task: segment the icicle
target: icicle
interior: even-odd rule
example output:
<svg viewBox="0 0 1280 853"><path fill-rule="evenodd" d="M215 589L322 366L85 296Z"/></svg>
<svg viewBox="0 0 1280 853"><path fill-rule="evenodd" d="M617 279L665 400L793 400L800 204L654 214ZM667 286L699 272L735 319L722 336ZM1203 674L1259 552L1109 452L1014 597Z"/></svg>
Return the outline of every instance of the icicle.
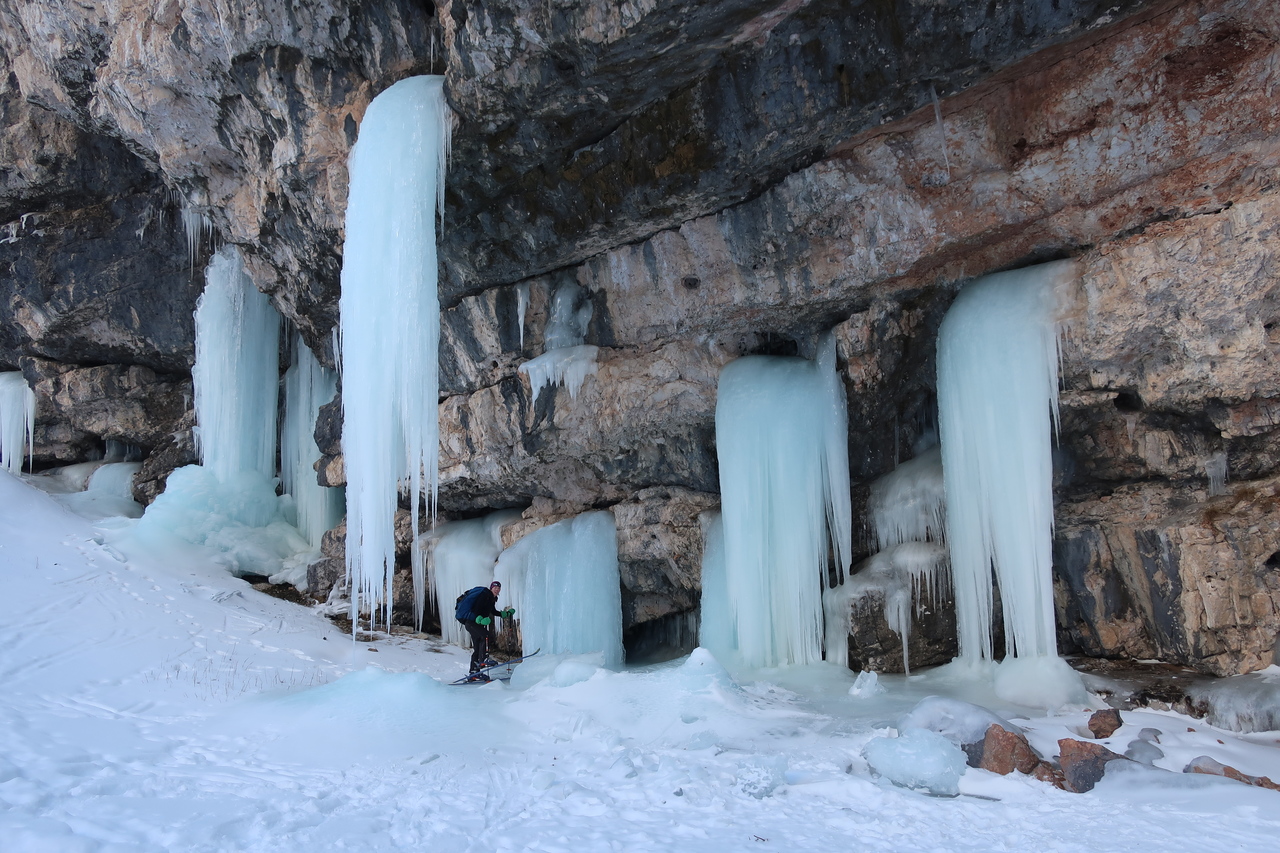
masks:
<svg viewBox="0 0 1280 853"><path fill-rule="evenodd" d="M503 526L521 517L521 510L503 510L481 518L443 523L420 537L418 547L426 552L424 562L428 574L427 581L414 589L430 590L430 597L439 612L442 639L448 643L470 648L470 637L453 617L453 605L458 595L476 586L487 586L495 579L495 564L502 550L501 531ZM417 625L421 627L426 601L424 596L415 600Z"/></svg>
<svg viewBox="0 0 1280 853"><path fill-rule="evenodd" d="M703 538L703 552L701 564L701 591L699 645L709 650L724 666L738 663L736 632L736 626L729 603L724 548L724 530L721 512L710 511L699 515Z"/></svg>
<svg viewBox="0 0 1280 853"><path fill-rule="evenodd" d="M530 300L530 285L527 281L516 286L520 347L523 351L524 343L524 337L525 321L528 307Z"/></svg>
<svg viewBox="0 0 1280 853"><path fill-rule="evenodd" d="M1204 467L1208 481L1208 494L1212 497L1228 493L1226 487L1228 471L1228 457L1226 451L1218 451L1208 456L1204 461Z"/></svg>
<svg viewBox="0 0 1280 853"><path fill-rule="evenodd" d="M253 471L271 479L276 472L276 424L279 388L278 354L280 317L264 294L257 290L245 272L239 251L231 245L214 255L206 271L206 289L196 304L196 360L193 370L198 443L203 465L226 484L238 472Z"/></svg>
<svg viewBox="0 0 1280 853"><path fill-rule="evenodd" d="M296 509L296 527L313 548L319 548L323 534L339 522L344 511L344 493L342 488L330 488L319 485L314 466L321 454L313 436L320 408L331 401L337 393L337 373L323 368L298 334L294 335L292 364L285 374L285 405L280 450L282 483L284 492L292 496Z"/></svg>
<svg viewBox="0 0 1280 853"><path fill-rule="evenodd" d="M35 395L20 371L0 372L0 467L15 475L21 472L25 449L32 448L34 427Z"/></svg>
<svg viewBox="0 0 1280 853"><path fill-rule="evenodd" d="M1076 276L1072 262L1060 262L984 277L965 287L943 321L938 339L938 394L947 512L947 538L951 557L961 657L973 660L992 659L992 567L999 581L1009 653L1013 657L1056 657L1051 571L1053 521L1051 439L1057 423L1058 371L1057 288Z"/></svg>
<svg viewBox="0 0 1280 853"><path fill-rule="evenodd" d="M519 372L527 376L534 394L535 405L544 388L562 384L567 390L571 399L575 399L587 376L596 374L598 347L590 345L582 345L569 348L551 350L518 366Z"/></svg>
<svg viewBox="0 0 1280 853"><path fill-rule="evenodd" d="M375 98L367 110L349 160L350 179L340 301L344 428L342 441L347 477L348 534L346 552L353 626L362 607L389 625L394 564L394 519L400 487L409 492L416 541L421 496L425 490L432 515L437 487L439 306L437 292L436 214L443 214L444 177L451 129L441 76L423 76L400 81ZM414 548L415 575L421 578L421 566Z"/></svg>
<svg viewBox="0 0 1280 853"><path fill-rule="evenodd" d="M544 336L544 354L520 365L518 370L529 378L535 404L544 388L560 384L566 387L572 399L576 399L577 394L586 377L596 374L598 347L583 344L593 311L592 303L584 297L583 289L573 282L565 282L558 286L553 296L551 310Z"/></svg>
<svg viewBox="0 0 1280 853"><path fill-rule="evenodd" d="M825 586L830 544L834 542L837 570L847 571L851 553L851 516L847 448L847 417L843 386L836 371L834 341L829 335L823 341L817 361L757 356L738 359L724 368L719 379L716 425L724 531L728 602L736 628L736 645L746 666L753 667L811 663L822 659L822 590Z"/></svg>
<svg viewBox="0 0 1280 853"><path fill-rule="evenodd" d="M502 583L505 602L516 609L525 652L540 648L544 654L582 654L603 651L606 665L615 666L623 662L620 589L615 523L611 512L591 512L540 529L522 538L500 555L494 576Z"/></svg>

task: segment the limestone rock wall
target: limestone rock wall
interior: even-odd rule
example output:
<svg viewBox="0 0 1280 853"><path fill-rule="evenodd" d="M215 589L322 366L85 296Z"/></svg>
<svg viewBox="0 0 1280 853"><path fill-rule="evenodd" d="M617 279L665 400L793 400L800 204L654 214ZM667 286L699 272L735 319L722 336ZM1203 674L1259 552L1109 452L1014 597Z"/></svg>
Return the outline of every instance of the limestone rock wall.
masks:
<svg viewBox="0 0 1280 853"><path fill-rule="evenodd" d="M0 3L0 367L25 369L41 393L42 460L71 461L107 437L150 448L138 494L153 497L169 467L192 458L187 387L200 264L216 242L240 244L256 281L327 364L336 316L347 155L370 98L407 75L442 71L457 119L442 242L441 511L446 518L528 506L512 537L583 510L611 508L618 525L628 635L691 622L698 601L699 513L716 506L715 385L720 368L742 354L811 355L819 335L833 331L848 398L854 505L933 428L934 334L957 289L973 275L1052 258L1077 257L1083 275L1064 356L1057 559L1062 645L1092 654L1159 656L1223 674L1268 664L1279 628L1274 503L1280 412L1276 213L1280 213L1280 8L1253 0L996 0L985 4L764 0L527 3L515 0L356 3L351 0ZM551 294L566 282L582 287L594 310L586 341L599 347L598 369L576 396L550 388L536 400L518 365L542 353ZM317 423L322 483L342 484L341 409L331 404ZM895 640L871 618L851 646L852 659L892 667ZM331 532L312 586L320 594L341 581L342 530ZM1227 493L1208 495L1206 465L1226 461ZM932 647L946 647L943 619L920 628Z"/></svg>

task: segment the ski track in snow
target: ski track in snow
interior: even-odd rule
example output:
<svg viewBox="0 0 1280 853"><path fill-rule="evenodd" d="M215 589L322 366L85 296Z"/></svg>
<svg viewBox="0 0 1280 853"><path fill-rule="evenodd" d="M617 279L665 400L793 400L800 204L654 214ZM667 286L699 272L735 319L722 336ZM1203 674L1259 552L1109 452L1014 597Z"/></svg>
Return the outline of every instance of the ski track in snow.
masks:
<svg viewBox="0 0 1280 853"><path fill-rule="evenodd" d="M301 851L334 850L567 851L737 851L858 849L872 851L1116 851L1181 848L1193 837L1212 850L1273 850L1280 821L1280 794L1213 779L1191 789L1104 783L1088 795L1066 794L1029 779L968 770L958 798L936 798L893 787L870 772L860 750L897 718L880 706L869 714L848 698L757 681L740 687L688 664L517 688L443 686L464 670L467 652L407 638L357 644L307 608L265 597L211 565L121 557L95 528L10 476L0 473L0 555L5 591L0 608L0 848L6 851ZM1126 713L1126 730L1157 724L1169 734L1170 766L1212 749L1245 772L1280 777L1275 733L1242 739L1177 714ZM1042 749L1088 716L1023 720Z"/></svg>

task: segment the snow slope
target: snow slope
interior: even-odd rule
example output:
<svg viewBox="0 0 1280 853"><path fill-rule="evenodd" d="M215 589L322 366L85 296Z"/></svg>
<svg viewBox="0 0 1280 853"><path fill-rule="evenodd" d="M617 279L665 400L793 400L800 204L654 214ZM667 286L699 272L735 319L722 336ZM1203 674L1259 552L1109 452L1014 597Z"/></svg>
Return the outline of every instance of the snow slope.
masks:
<svg viewBox="0 0 1280 853"><path fill-rule="evenodd" d="M867 700L848 696L853 674L826 666L761 673L736 683L705 651L672 665L612 673L583 658L525 664L510 686L446 687L465 669L466 653L431 641L395 638L359 644L304 607L263 596L192 554L124 556L125 521L90 525L38 490L0 472L0 685L0 850L24 851L614 850L1027 850L1096 851L1181 848L1193 837L1204 850L1273 850L1280 827L1280 795L1225 780L1145 770L1108 778L1090 795L1067 794L1033 781L967 770L957 798L935 798L895 787L871 774L861 750L925 694L947 691L984 703L1028 729L1034 744L1051 753L1058 737L1077 736L1087 711L1028 719L977 689L937 678L881 678L889 692ZM1249 773L1280 777L1277 733L1236 736L1178 715L1135 711L1108 744L1120 752L1142 727L1159 727L1168 770L1206 753Z"/></svg>

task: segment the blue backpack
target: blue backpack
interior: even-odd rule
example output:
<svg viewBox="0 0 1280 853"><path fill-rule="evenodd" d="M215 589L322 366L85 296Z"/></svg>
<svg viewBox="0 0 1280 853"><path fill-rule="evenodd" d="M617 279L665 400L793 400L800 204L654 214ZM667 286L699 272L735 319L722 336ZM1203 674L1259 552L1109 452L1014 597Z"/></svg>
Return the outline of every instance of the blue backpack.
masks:
<svg viewBox="0 0 1280 853"><path fill-rule="evenodd" d="M456 600L455 613L455 618L459 621L464 622L470 622L473 617L472 608L481 593L486 591L487 587L481 586L477 586L461 594Z"/></svg>

